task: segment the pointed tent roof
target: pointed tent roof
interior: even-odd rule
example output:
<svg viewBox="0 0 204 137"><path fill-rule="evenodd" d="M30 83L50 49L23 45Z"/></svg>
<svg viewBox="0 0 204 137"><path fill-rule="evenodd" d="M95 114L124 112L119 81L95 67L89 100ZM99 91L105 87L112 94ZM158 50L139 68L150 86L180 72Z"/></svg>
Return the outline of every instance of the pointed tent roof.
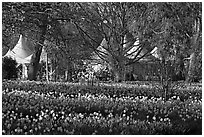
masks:
<svg viewBox="0 0 204 137"><path fill-rule="evenodd" d="M4 56L4 57L8 56L6 57L10 57L16 60L17 63L22 64L26 63L30 63L30 59L32 55L33 51L33 49L30 43L26 38L21 35L20 36L20 37L15 47L11 50L9 48L9 50Z"/></svg>
<svg viewBox="0 0 204 137"><path fill-rule="evenodd" d="M142 61L146 61L151 60L157 58L159 58L158 51L157 47L155 47L151 52L150 51L151 55L147 57L145 57L142 59L140 60ZM138 50L139 47L137 46L139 43L139 41L137 41L133 44L136 45L130 49L127 53L127 58L134 58L134 56L138 53L136 52L130 55L128 55L129 54L137 50ZM106 51L107 46L108 47L106 39L104 38L99 46L98 46L97 50L101 51L105 53L109 53ZM143 49L139 56L137 57L140 57L146 53L147 51L147 49ZM93 58L97 59L101 59L97 56L99 55L94 54ZM124 46L126 46L125 44Z"/></svg>
<svg viewBox="0 0 204 137"><path fill-rule="evenodd" d="M30 63L30 59L28 57L32 56L31 55L26 58L22 58L9 49L9 51L3 56L6 57L12 57L10 58L15 59L18 64Z"/></svg>
<svg viewBox="0 0 204 137"><path fill-rule="evenodd" d="M33 53L33 49L30 42L24 37L21 35L20 36L20 37L16 45L12 50L12 52L14 52L17 56L21 58L25 58L29 56Z"/></svg>
<svg viewBox="0 0 204 137"><path fill-rule="evenodd" d="M32 55L33 55L34 51L34 50L30 41L26 38L21 35L20 36L20 37L15 47L11 50L9 49L7 53L3 56L5 57L7 57L5 56L10 57L16 60L18 64L30 63ZM41 55L40 60L46 61L46 54L47 54L45 50L44 49L43 47ZM50 63L49 59L48 60Z"/></svg>

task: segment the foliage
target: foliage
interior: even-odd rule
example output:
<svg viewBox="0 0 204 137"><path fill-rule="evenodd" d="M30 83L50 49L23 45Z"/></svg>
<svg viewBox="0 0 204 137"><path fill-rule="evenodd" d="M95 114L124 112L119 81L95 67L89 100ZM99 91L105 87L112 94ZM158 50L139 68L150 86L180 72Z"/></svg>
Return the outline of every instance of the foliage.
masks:
<svg viewBox="0 0 204 137"><path fill-rule="evenodd" d="M36 47L36 54L35 64L38 64L38 59L40 56L42 46L46 46L45 47L50 59L52 60L53 68L58 69L61 71L69 70L70 71L74 71L74 64L84 59L88 59L90 55L91 51L83 45L87 44L81 39L81 38L73 23L70 20L72 16L75 16L75 13L71 11L72 7L74 11L74 3L54 3L46 2L38 3L34 2L24 3L20 3L5 2L3 5L3 23L4 27L3 34L3 40L6 42L13 34L20 33L25 35L29 40L33 42L32 44ZM9 47L9 42L5 44Z"/></svg>
<svg viewBox="0 0 204 137"><path fill-rule="evenodd" d="M78 70L75 75L77 75L75 79L75 83L77 81L94 81L92 82L101 81L109 81L113 80L113 78L111 70L109 69L108 68L107 64L94 64L90 61L84 61L83 63Z"/></svg>
<svg viewBox="0 0 204 137"><path fill-rule="evenodd" d="M8 57L4 57L2 61L2 74L3 74L2 78L5 79L16 79L18 77L18 73L19 71L17 67L17 63L15 59L14 61L13 59Z"/></svg>
<svg viewBox="0 0 204 137"><path fill-rule="evenodd" d="M4 45L9 45L8 42L11 36L16 33L25 33L35 39L37 43L43 45L47 39L50 43L46 45L48 51L55 62L55 68L60 67L61 70L73 70L74 63L80 60L89 59L93 51L102 59L106 61L113 68L115 75L114 77L124 80L124 76L125 66L128 66L144 58L151 56L150 52L156 47L162 52L166 59L173 58L178 60L174 47L179 48L178 53L184 56L182 58L186 58L195 50L202 51L193 44L193 40L197 41L201 41L201 36L202 30L198 31L198 36L196 39L195 22L201 22L196 25L202 24L201 15L201 3L197 2L174 3L170 2L154 3L150 2L146 3L110 2L66 3L52 3L48 2L36 3L37 2L21 3L18 2L14 3L5 2L2 4L3 36L3 41ZM103 39L108 43L103 45L103 51L97 49ZM67 68L66 64L70 64L71 68Z"/></svg>
<svg viewBox="0 0 204 137"><path fill-rule="evenodd" d="M116 3L112 2L110 3L77 3L81 9L83 21L83 25L76 22L77 27L85 39L87 39L90 43L88 47L95 47L94 52L103 60L107 62L112 69L114 73L116 81L120 80L124 80L125 76L124 72L125 70L125 66L137 61L143 57L139 57L141 51L145 48L149 46L149 43L143 43L143 39L139 40L140 45L134 45L135 41L137 41L139 37L133 37L128 26L137 19L130 15L136 12L140 15L141 11L136 11L137 8L140 9L141 5L145 5L144 3L140 4L136 3ZM105 39L97 39L92 35L93 31L86 28L89 27L89 23L93 29L94 28L98 36ZM102 48L103 50L97 48L93 45L96 44ZM136 47L139 47L136 51ZM84 27L85 24L85 29Z"/></svg>
<svg viewBox="0 0 204 137"><path fill-rule="evenodd" d="M152 42L152 44L156 46L158 50L157 49L157 54L159 58L155 59L159 63L160 79L163 92L166 94L171 91L171 89L174 85L172 84L172 80L185 80L185 74L184 61L184 57L190 56L186 53L189 49L189 41L191 41L194 36L193 27L194 29L194 22L197 17L198 19L200 15L201 8L198 3L169 3L159 3L151 4L152 11L146 13L153 16L148 19L144 19L145 22L149 22L149 25L147 26L148 30L144 30L144 36L142 35L141 37L148 37L147 39ZM137 22L133 23L133 30L137 32L135 35L139 35L138 33L140 33L139 28L141 22ZM194 6L198 8L199 9L194 9ZM192 44L190 48L193 48ZM158 21L160 23L158 26Z"/></svg>
<svg viewBox="0 0 204 137"><path fill-rule="evenodd" d="M161 38L165 40L163 41L166 41L166 45L163 46L170 50L168 51L167 49L167 53L164 54L174 55L175 57L176 62L181 59L177 58L180 57L184 61L184 57L188 57L192 55L196 51L197 51L197 55L198 57L198 52L201 47L201 42L200 44L201 36L201 32L202 34L200 23L202 22L201 19L201 3L178 3L180 4L174 3L163 3L163 8L161 7L159 8L163 9L164 16L167 20L167 31L160 35L165 35L165 37ZM185 77L187 81L189 77L190 77L190 75L189 71L193 70L194 71L191 67L184 71L188 71L188 72ZM188 64L190 65L188 66L198 66L194 64L194 63L199 64L199 59L192 63L195 65ZM197 74L193 73L194 77ZM191 60L190 58L190 62L192 62ZM164 39L167 38L167 40Z"/></svg>
<svg viewBox="0 0 204 137"><path fill-rule="evenodd" d="M113 73L110 69L108 65L104 63L105 64L100 65L102 64L98 64L97 67L97 68L98 69L94 70L94 74L96 78L100 81L113 81Z"/></svg>
<svg viewBox="0 0 204 137"><path fill-rule="evenodd" d="M68 86L63 84L54 84L46 85L42 83L26 82L20 82L18 85L12 86L13 82L3 82L3 99L2 97L3 104L2 112L3 112L2 118L3 124L2 130L3 134L79 134L100 134L118 134L173 134L201 134L202 114L201 115L202 108L200 99L191 97L182 102L179 98L171 97L166 103L162 98L154 97L148 98L148 96L136 95L133 97L126 93L132 91L125 91L129 89L123 87L125 94L118 94L117 96L118 89L114 87L105 87L109 92L105 91L93 92L89 92L91 88L87 89L82 87L82 86L78 89L73 85ZM115 90L112 96L110 89ZM51 87L49 86L57 86L56 90ZM32 90L34 85L36 87L36 91ZM29 89L31 85L31 91ZM71 90L75 90L72 93Z"/></svg>
<svg viewBox="0 0 204 137"><path fill-rule="evenodd" d="M169 2L161 3L127 3L78 3L75 5L79 5L79 12L83 12L82 16L83 22L81 22L83 25L73 19L78 27L79 31L83 35L85 35L85 38L89 40L89 43L95 43L100 44L96 40L91 34L90 30L85 28L89 26L87 22L93 26L98 31L98 35L102 35L108 43L101 45L103 50L94 49L95 51L100 58L108 62L113 69L116 74L115 75L122 78L123 76L124 67L136 62L146 57L151 56L150 52L152 51L154 47L157 47L159 51L160 61L162 57L166 60L173 59L177 61L180 58L176 58L179 54L183 56L182 58L189 56L190 50L194 48L193 46L189 44L193 36L193 29L194 20L201 17L201 8L200 3L173 3ZM181 69L182 72L184 68L180 68L178 63L177 65L177 69ZM134 44L137 40L138 44ZM175 55L175 50L177 53ZM174 49L177 48L177 51Z"/></svg>

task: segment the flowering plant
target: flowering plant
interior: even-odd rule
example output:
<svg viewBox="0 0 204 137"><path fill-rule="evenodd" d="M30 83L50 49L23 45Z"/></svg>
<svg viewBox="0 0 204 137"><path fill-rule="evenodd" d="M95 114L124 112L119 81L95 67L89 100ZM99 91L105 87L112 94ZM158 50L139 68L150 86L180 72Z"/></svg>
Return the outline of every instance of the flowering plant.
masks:
<svg viewBox="0 0 204 137"><path fill-rule="evenodd" d="M57 83L55 84L48 84L32 82L3 82L2 103L2 130L3 134L85 134L165 134L201 134L202 128L202 101L194 91L190 90L188 96L183 100L180 99L180 94L172 96L166 101L161 97L157 96L147 88L137 88L137 90L148 90L149 92L132 92L132 88L105 86L101 88L68 84Z"/></svg>

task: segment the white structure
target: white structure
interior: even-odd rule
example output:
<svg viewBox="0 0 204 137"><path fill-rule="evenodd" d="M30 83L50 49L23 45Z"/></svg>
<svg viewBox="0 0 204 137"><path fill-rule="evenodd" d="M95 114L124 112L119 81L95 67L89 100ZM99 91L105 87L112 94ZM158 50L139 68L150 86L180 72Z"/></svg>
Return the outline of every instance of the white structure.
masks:
<svg viewBox="0 0 204 137"><path fill-rule="evenodd" d="M22 64L22 78L25 79L28 77L28 66L31 61L32 56L34 52L33 46L32 45L30 41L26 38L21 35L20 36L20 37L15 47L11 50L9 48L8 52L2 57L10 57L15 60L18 64L18 65ZM47 54L44 49L44 47L41 54L41 61L43 60L47 61ZM46 54L46 58L45 56Z"/></svg>

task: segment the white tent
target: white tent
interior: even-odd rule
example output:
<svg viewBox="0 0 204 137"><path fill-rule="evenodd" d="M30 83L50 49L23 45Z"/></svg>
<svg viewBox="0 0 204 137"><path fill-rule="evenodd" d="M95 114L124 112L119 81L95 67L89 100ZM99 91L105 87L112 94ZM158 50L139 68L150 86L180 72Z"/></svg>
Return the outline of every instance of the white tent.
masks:
<svg viewBox="0 0 204 137"><path fill-rule="evenodd" d="M30 63L31 61L32 56L34 52L34 50L29 40L21 35L20 36L20 37L15 47L11 50L9 48L8 52L2 57L12 57L10 58L15 59L18 64L18 65L22 64L23 68L22 72L23 78L27 78L27 69L28 69L26 65ZM42 60L46 62L47 60L47 54L45 50L43 49L45 48L43 48L40 59L41 62Z"/></svg>
<svg viewBox="0 0 204 137"><path fill-rule="evenodd" d="M25 58L23 58L11 50L9 48L9 51L3 56L6 57L10 57L15 60L17 60L15 61L19 64L25 64L30 63L30 61L32 54L29 56Z"/></svg>
<svg viewBox="0 0 204 137"><path fill-rule="evenodd" d="M30 63L30 60L33 53L33 49L32 47L26 38L24 38L21 34L20 37L15 47L11 50L9 48L9 50L4 56L4 57L8 56L6 57L11 57L11 58L15 59L18 64L23 64Z"/></svg>
<svg viewBox="0 0 204 137"><path fill-rule="evenodd" d="M21 35L20 36L19 41L18 42L14 48L13 47L12 52L14 52L17 56L21 58L25 58L29 56L33 53L33 49L31 45L30 44L30 43L26 38Z"/></svg>

